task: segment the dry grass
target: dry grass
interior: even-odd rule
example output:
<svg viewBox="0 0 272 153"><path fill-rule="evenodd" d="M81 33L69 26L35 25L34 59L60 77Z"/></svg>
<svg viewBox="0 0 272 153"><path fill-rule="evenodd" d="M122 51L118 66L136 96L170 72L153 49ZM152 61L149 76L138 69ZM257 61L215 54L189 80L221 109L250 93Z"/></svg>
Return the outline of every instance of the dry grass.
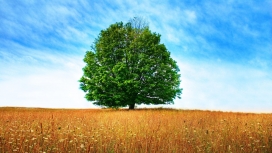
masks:
<svg viewBox="0 0 272 153"><path fill-rule="evenodd" d="M136 110L132 111L122 110L71 110L49 109L0 108L0 153L13 152L111 152L179 152L263 152L272 152L272 114L227 113L223 112L199 111L177 110Z"/></svg>

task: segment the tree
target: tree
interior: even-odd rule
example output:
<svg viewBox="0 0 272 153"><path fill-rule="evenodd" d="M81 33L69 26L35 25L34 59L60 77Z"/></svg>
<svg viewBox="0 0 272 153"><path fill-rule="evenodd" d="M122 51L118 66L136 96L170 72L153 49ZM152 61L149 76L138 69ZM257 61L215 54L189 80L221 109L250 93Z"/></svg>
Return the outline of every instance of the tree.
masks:
<svg viewBox="0 0 272 153"><path fill-rule="evenodd" d="M160 35L156 33L152 33L149 29L147 25L138 25L140 19L134 18L134 23L132 19L126 24L119 22L111 25L106 30L102 30L93 45L91 51L87 51L83 61L87 64L83 69L84 74L79 81L80 83L80 88L86 93L85 97L88 101L92 101L96 105L114 108L129 106L129 109L134 109L135 104L172 104L175 97L179 98L182 90L179 86L180 82L179 68L174 60L170 56L170 52L166 49L165 45L160 43Z"/></svg>

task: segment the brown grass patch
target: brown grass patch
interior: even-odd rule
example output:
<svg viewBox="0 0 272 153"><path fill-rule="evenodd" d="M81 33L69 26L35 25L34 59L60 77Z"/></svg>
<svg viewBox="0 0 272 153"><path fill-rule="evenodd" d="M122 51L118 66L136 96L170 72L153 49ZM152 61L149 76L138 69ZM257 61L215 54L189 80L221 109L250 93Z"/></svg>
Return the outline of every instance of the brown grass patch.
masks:
<svg viewBox="0 0 272 153"><path fill-rule="evenodd" d="M179 152L272 152L272 114L229 113L223 112L180 110L162 109L158 110L150 109L129 111L125 110L75 109L44 109L8 108L0 108L0 152L101 152Z"/></svg>

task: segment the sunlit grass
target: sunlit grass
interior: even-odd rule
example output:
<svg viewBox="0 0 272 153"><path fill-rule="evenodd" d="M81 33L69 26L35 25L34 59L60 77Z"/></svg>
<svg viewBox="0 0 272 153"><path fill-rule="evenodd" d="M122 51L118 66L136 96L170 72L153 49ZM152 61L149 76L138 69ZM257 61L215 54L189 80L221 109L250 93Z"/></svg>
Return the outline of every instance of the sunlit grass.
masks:
<svg viewBox="0 0 272 153"><path fill-rule="evenodd" d="M199 111L160 109L162 110L136 110L132 111L124 110L96 110L92 109L80 110L40 109L8 108L0 108L0 152L99 152L272 152L272 114L227 113L223 112Z"/></svg>

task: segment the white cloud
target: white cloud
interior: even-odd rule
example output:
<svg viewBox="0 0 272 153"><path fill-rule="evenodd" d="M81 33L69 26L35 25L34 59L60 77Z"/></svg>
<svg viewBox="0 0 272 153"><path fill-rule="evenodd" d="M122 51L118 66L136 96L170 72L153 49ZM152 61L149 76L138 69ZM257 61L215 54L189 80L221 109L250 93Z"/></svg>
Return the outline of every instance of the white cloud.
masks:
<svg viewBox="0 0 272 153"><path fill-rule="evenodd" d="M35 107L62 108L85 108L96 107L84 100L84 92L79 89L79 83L78 81L83 74L81 69L84 65L82 61L75 58L74 60L66 58L58 64L52 65L49 67L45 67L33 68L33 66L23 65L18 65L19 69L12 74L8 77L2 78L0 82L0 95L1 99L0 106L12 106ZM24 75L19 75L23 72L27 72ZM13 67L8 67L4 70L6 70ZM4 71L0 72L4 74Z"/></svg>
<svg viewBox="0 0 272 153"><path fill-rule="evenodd" d="M271 1L262 3L250 2L246 3L237 1L221 3L212 1L198 2L192 6L185 2L147 1L143 2L137 1L104 1L90 2L83 0L79 1L69 1L23 2L14 9L12 1L3 2L4 8L0 10L2 23L0 27L1 32L0 53L1 62L0 68L0 104L9 105L27 105L36 106L38 100L41 107L60 107L64 105L68 107L82 107L88 104L83 97L84 93L78 89L78 80L81 74L83 52L89 49L91 44L98 35L100 30L107 28L111 24L121 21L126 22L135 15L148 19L151 31L162 34L162 43L171 48L172 55L187 54L182 58L177 60L181 68L183 93L181 100L177 100L174 107L197 109L213 109L247 111L271 111L271 97L269 92L271 88L271 75L267 75L271 68L271 46L269 42L271 34L269 29L271 22L259 22L270 18L268 12ZM237 62L242 56L246 58L245 66ZM255 65L261 69L249 68L248 64ZM196 55L203 58L189 61ZM218 59L218 63L207 61L209 59ZM237 64L223 63L234 60ZM259 14L263 18L253 18Z"/></svg>
<svg viewBox="0 0 272 153"><path fill-rule="evenodd" d="M195 11L187 10L184 11L187 21L190 23L195 23L195 22L197 18Z"/></svg>
<svg viewBox="0 0 272 153"><path fill-rule="evenodd" d="M181 100L176 100L174 107L192 109L203 109L216 110L231 111L254 112L272 112L272 96L270 92L272 88L272 81L267 72L259 69L250 68L246 66L234 64L217 62L206 62L193 60L191 61L187 60L183 61L181 60L177 60L181 71L181 77L182 81L181 86L184 89Z"/></svg>

